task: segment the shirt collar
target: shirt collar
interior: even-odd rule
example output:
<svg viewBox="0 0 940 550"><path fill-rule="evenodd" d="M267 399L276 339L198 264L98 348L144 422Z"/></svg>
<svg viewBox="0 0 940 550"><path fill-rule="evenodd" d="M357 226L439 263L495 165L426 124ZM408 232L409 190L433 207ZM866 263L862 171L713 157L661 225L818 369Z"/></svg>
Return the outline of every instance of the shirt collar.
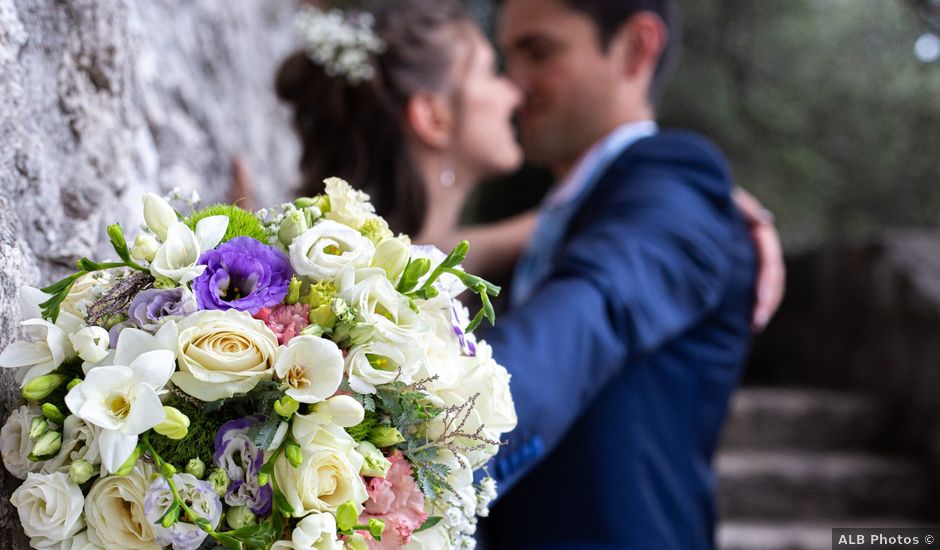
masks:
<svg viewBox="0 0 940 550"><path fill-rule="evenodd" d="M658 132L658 125L653 119L626 123L616 128L595 144L582 156L572 170L549 193L543 201L544 206L557 207L569 203L576 197L590 184L592 177L602 170L620 154L635 142L647 137L654 135Z"/></svg>

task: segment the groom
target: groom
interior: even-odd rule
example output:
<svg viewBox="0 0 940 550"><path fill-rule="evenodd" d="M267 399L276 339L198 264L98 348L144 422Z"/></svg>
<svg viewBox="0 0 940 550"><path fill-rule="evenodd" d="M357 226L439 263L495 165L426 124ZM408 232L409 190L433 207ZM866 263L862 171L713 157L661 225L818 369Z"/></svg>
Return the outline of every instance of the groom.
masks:
<svg viewBox="0 0 940 550"><path fill-rule="evenodd" d="M521 115L521 138L531 161L551 167L559 183L543 204L539 227L517 269L513 287L515 309L486 334L497 360L509 368L520 425L490 467L504 494L487 525L488 548L686 550L714 548L714 478L711 463L719 430L748 349L755 268L754 252L744 223L732 202L729 169L716 147L695 134L659 130L653 108L675 40L673 5L667 0L504 0L499 35L511 75L527 96Z"/></svg>

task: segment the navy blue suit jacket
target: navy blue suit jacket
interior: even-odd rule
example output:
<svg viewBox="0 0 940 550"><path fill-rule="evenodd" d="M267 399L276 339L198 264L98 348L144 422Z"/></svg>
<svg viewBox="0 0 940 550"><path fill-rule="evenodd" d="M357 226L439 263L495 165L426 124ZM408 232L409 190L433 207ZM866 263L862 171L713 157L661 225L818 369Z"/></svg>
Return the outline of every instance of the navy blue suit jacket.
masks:
<svg viewBox="0 0 940 550"><path fill-rule="evenodd" d="M732 201L730 177L724 158L708 141L686 132L663 132L629 146L604 173L573 220L556 255L552 273L526 304L499 319L496 327L485 334L497 360L508 368L520 423L490 467L502 495L484 526L487 549L578 549L688 550L713 548L715 480L711 464L721 424L748 351L756 259L747 229Z"/></svg>

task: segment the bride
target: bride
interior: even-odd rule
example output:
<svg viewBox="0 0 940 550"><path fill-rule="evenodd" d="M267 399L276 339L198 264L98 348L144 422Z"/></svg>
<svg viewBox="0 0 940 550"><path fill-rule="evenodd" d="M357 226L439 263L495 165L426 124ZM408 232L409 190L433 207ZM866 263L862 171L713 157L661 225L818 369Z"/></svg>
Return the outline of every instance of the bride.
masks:
<svg viewBox="0 0 940 550"><path fill-rule="evenodd" d="M481 180L514 172L524 159L510 120L522 100L519 89L499 71L493 47L459 3L453 0L407 0L382 3L375 15L374 32L382 47L362 50L363 55L354 66L341 67L315 62L310 49L335 46L316 42L323 29L313 29L311 45L290 55L280 66L275 83L278 96L291 107L294 127L301 142L301 195L322 193L324 177L339 176L370 195L380 215L385 217L394 231L411 234L416 242L433 244L448 250L463 238L471 241L473 250L464 263L470 271L488 275L509 273L536 227L537 212L530 211L494 224L466 227L458 223L467 199ZM783 263L779 240L764 208L746 192L736 189L735 201L749 223L760 261L754 317L755 328L762 328L779 305L783 292Z"/></svg>

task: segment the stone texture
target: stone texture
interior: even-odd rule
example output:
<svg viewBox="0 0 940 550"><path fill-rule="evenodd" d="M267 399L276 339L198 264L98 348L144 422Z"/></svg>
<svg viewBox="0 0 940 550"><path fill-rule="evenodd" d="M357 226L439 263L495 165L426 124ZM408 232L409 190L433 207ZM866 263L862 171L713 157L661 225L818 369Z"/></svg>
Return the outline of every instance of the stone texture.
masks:
<svg viewBox="0 0 940 550"><path fill-rule="evenodd" d="M234 156L243 157L262 205L288 198L295 178L296 146L286 115L274 96L272 82L276 64L294 45L289 23L293 7L290 2L206 0L191 2L180 0L0 0L0 293L0 349L16 337L19 318L16 302L17 288L22 284L40 285L64 274L80 256L105 257L104 227L115 220L128 227L139 223L140 196L144 191L198 190L207 202L225 200ZM0 548L25 548L8 497L17 480L0 471ZM9 373L0 373L0 416L5 418L18 399Z"/></svg>

